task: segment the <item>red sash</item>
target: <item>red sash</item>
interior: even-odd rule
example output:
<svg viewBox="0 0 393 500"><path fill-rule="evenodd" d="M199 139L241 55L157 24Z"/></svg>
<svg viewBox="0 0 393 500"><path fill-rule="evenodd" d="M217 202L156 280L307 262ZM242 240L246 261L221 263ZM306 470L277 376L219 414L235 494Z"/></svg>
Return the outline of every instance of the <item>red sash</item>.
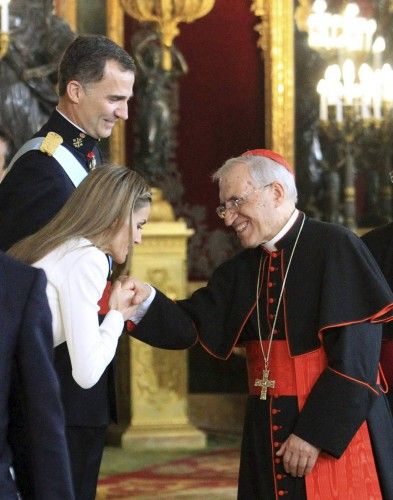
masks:
<svg viewBox="0 0 393 500"><path fill-rule="evenodd" d="M98 301L98 305L100 308L98 314L103 315L107 314L109 310L109 299L111 291L111 282L108 280L102 296L100 300Z"/></svg>
<svg viewBox="0 0 393 500"><path fill-rule="evenodd" d="M325 453L321 453L313 470L306 478L307 500L382 500L367 424L364 422L339 460ZM273 341L270 358L270 367L269 380L276 380L274 389L268 387L268 396L297 396L300 411L303 406L314 384L327 365L326 356L322 348L310 353L291 358L286 341ZM263 361L259 341L246 342L247 365L250 394L260 395L260 387L254 387L255 380L262 378ZM263 342L265 353L267 348L267 342Z"/></svg>

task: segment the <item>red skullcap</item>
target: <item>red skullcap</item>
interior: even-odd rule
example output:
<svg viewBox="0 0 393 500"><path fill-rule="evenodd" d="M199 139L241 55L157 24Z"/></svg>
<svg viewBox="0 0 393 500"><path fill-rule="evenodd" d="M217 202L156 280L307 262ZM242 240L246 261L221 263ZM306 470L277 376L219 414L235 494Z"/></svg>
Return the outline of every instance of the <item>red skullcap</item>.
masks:
<svg viewBox="0 0 393 500"><path fill-rule="evenodd" d="M260 156L269 158L283 166L287 171L294 175L294 172L292 166L279 154L271 150L265 149L256 149L252 150L248 150L240 156Z"/></svg>

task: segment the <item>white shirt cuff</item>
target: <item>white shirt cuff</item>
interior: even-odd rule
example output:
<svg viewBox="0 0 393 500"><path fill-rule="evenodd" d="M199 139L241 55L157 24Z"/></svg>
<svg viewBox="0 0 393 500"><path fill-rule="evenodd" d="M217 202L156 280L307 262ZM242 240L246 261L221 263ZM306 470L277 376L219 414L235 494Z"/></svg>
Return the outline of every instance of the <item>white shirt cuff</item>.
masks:
<svg viewBox="0 0 393 500"><path fill-rule="evenodd" d="M150 296L143 302L139 305L135 313L129 318L134 324L138 324L142 319L148 310L150 306L156 295L156 290L151 285L146 283L150 288L151 290Z"/></svg>

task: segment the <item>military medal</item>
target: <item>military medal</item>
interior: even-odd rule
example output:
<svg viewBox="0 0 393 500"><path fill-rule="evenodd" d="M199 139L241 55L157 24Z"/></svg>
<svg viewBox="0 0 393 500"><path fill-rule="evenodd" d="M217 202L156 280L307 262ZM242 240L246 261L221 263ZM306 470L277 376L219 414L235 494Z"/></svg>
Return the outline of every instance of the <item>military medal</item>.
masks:
<svg viewBox="0 0 393 500"><path fill-rule="evenodd" d="M73 146L78 149L83 146L83 140L86 136L86 134L82 132L80 132L78 137L74 138L73 141Z"/></svg>
<svg viewBox="0 0 393 500"><path fill-rule="evenodd" d="M88 162L88 167L90 171L94 170L96 167L97 162L96 159L95 154L93 151L89 151L91 152L88 152L86 156L87 156Z"/></svg>

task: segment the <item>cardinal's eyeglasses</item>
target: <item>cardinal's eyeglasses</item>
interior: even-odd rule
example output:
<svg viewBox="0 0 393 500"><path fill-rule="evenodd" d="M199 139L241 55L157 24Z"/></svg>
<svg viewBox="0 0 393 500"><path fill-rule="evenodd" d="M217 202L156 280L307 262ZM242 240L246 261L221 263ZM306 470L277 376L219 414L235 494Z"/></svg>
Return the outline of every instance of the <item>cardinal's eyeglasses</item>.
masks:
<svg viewBox="0 0 393 500"><path fill-rule="evenodd" d="M262 186L257 187L252 190L242 197L234 198L229 199L228 201L220 205L216 208L216 212L218 216L222 219L224 219L228 211L233 214L239 212L240 207L248 201L249 197L257 191L264 189L273 183L269 183L269 184Z"/></svg>

